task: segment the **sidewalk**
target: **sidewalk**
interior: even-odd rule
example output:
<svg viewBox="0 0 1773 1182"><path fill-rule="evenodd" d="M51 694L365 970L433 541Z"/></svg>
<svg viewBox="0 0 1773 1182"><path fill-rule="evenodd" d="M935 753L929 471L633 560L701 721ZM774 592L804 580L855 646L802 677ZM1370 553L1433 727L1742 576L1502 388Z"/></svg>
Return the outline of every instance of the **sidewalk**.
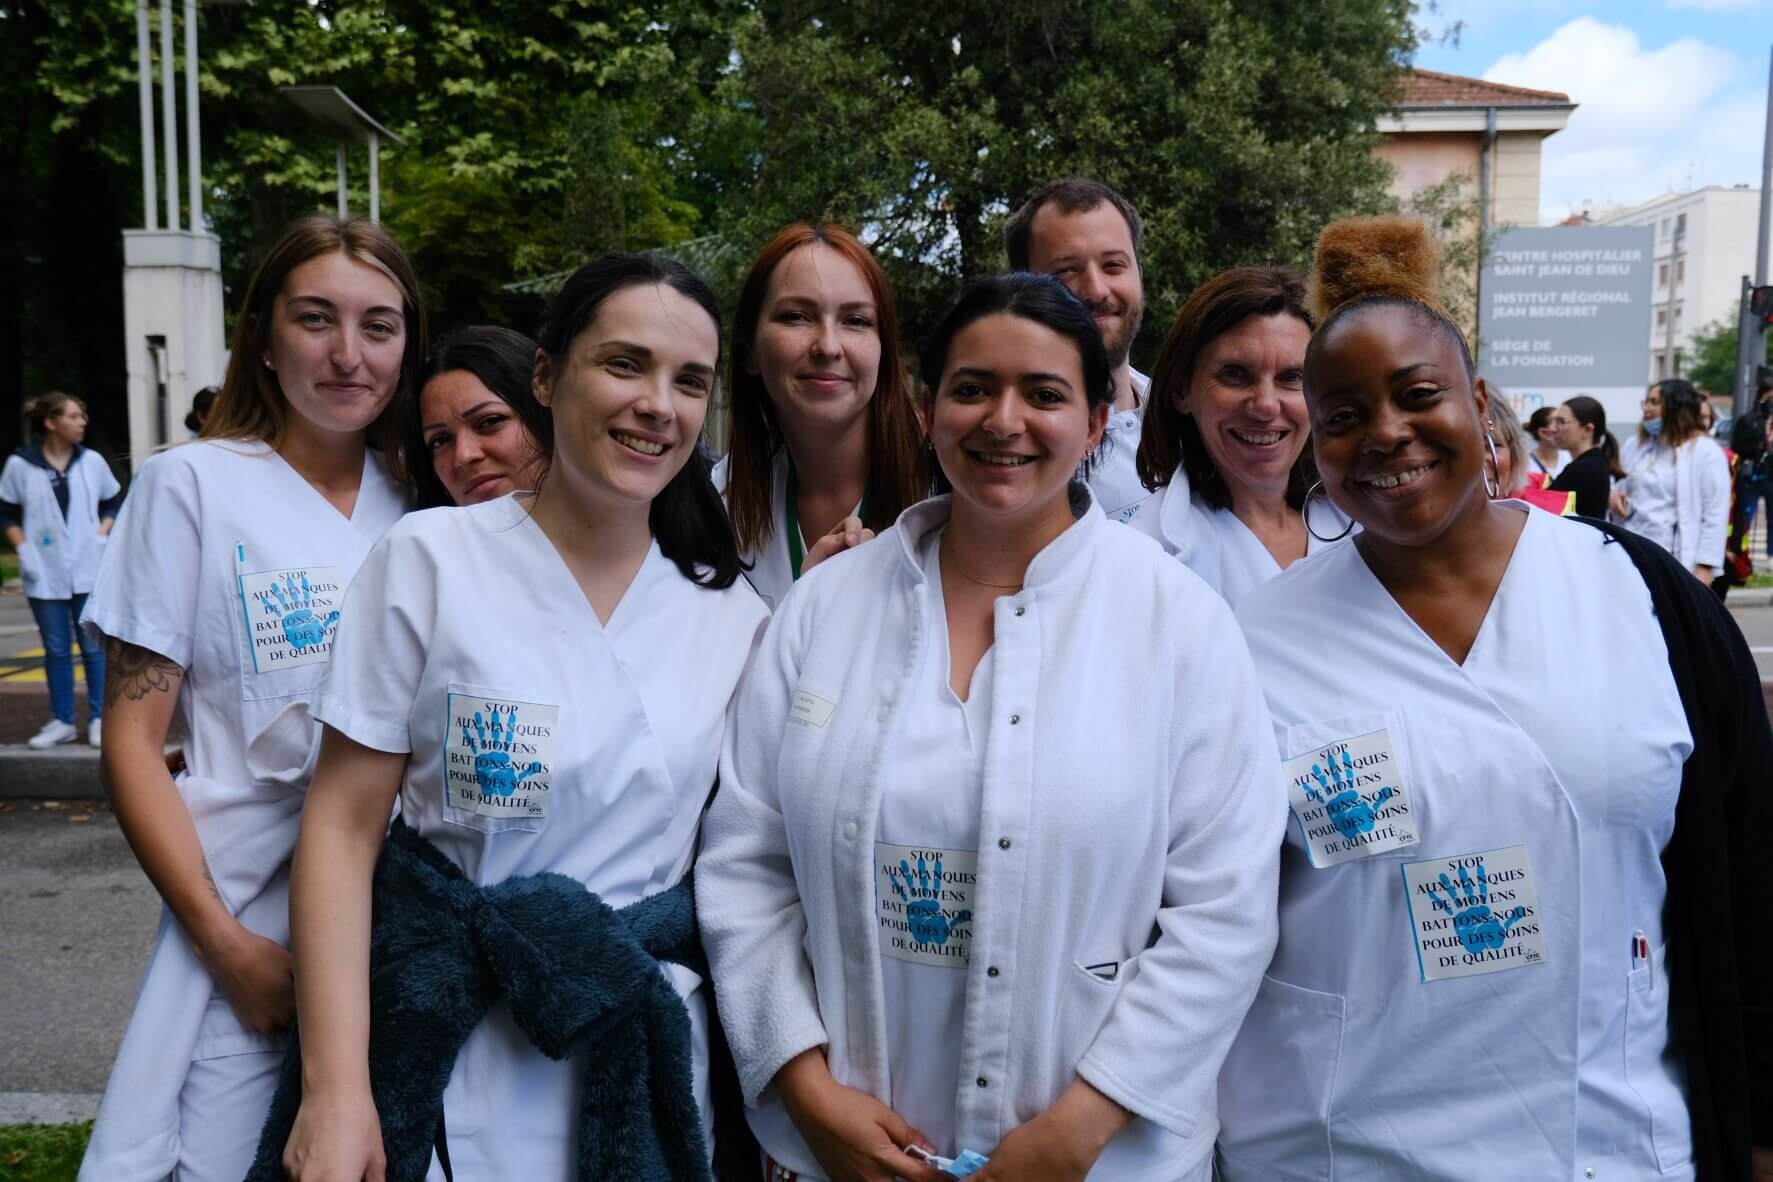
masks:
<svg viewBox="0 0 1773 1182"><path fill-rule="evenodd" d="M0 590L0 799L102 800L104 795L99 775L99 753L84 742L88 717L84 672L77 652L74 660L76 684L76 723L81 735L77 742L45 751L31 751L24 744L51 716L43 668L41 640L27 601L15 583Z"/></svg>

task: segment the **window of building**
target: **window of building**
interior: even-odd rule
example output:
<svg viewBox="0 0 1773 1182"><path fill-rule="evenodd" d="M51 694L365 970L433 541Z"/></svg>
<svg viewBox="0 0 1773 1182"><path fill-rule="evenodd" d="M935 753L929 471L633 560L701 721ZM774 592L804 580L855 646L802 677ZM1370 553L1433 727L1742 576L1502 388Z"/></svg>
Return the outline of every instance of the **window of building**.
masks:
<svg viewBox="0 0 1773 1182"><path fill-rule="evenodd" d="M1675 231L1676 235L1684 235L1687 228L1687 214L1683 212L1678 215L1676 219Z"/></svg>
<svg viewBox="0 0 1773 1182"><path fill-rule="evenodd" d="M1667 320L1667 308L1658 308L1656 315L1656 322L1658 327L1665 327Z"/></svg>
<svg viewBox="0 0 1773 1182"><path fill-rule="evenodd" d="M1658 287L1666 287L1669 279L1669 268L1667 263L1659 264L1657 283Z"/></svg>
<svg viewBox="0 0 1773 1182"><path fill-rule="evenodd" d="M1665 240L1669 238L1671 222L1669 218L1663 218L1660 223L1659 237Z"/></svg>
<svg viewBox="0 0 1773 1182"><path fill-rule="evenodd" d="M1667 370L1667 359L1665 353L1657 353L1654 355L1656 379L1659 380L1665 379L1668 375Z"/></svg>
<svg viewBox="0 0 1773 1182"><path fill-rule="evenodd" d="M1685 264L1684 259L1676 260L1674 277L1677 283L1684 281Z"/></svg>

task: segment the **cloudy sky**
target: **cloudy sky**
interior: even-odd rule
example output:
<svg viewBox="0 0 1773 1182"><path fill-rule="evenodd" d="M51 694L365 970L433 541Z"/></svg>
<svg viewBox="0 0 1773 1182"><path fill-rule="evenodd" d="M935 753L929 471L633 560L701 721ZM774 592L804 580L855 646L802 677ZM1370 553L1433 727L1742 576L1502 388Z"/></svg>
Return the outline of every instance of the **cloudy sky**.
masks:
<svg viewBox="0 0 1773 1182"><path fill-rule="evenodd" d="M1425 40L1415 59L1420 67L1566 93L1579 105L1566 129L1546 140L1543 153L1542 216L1552 222L1589 202L1596 209L1633 204L1664 193L1708 184L1759 183L1770 50L1773 45L1773 0L1439 0L1437 11L1423 13L1431 33L1463 21L1457 44Z"/></svg>

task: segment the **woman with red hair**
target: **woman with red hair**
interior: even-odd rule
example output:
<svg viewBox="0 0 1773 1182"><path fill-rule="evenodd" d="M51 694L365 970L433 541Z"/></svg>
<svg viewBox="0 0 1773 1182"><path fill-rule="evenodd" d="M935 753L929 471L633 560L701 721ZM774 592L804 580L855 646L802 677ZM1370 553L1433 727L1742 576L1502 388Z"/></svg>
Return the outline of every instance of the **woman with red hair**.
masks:
<svg viewBox="0 0 1773 1182"><path fill-rule="evenodd" d="M729 378L730 450L714 471L755 588L774 608L807 566L884 528L928 491L919 450L921 431L909 396L891 284L871 252L848 229L825 223L797 223L783 228L762 248L745 280L735 314Z"/></svg>

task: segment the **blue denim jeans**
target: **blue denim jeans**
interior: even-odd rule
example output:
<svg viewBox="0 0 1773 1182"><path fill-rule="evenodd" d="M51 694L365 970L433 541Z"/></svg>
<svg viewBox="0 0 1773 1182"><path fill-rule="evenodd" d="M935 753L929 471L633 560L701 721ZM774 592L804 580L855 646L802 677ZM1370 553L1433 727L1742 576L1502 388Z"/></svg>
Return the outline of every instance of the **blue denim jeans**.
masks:
<svg viewBox="0 0 1773 1182"><path fill-rule="evenodd" d="M86 681L91 718L98 719L101 714L101 700L105 669L102 649L82 634L77 622L86 601L86 595L76 595L70 600L27 599L43 640L45 668L53 715L58 720L72 724L75 718L75 698L72 650L74 643L79 644Z"/></svg>

